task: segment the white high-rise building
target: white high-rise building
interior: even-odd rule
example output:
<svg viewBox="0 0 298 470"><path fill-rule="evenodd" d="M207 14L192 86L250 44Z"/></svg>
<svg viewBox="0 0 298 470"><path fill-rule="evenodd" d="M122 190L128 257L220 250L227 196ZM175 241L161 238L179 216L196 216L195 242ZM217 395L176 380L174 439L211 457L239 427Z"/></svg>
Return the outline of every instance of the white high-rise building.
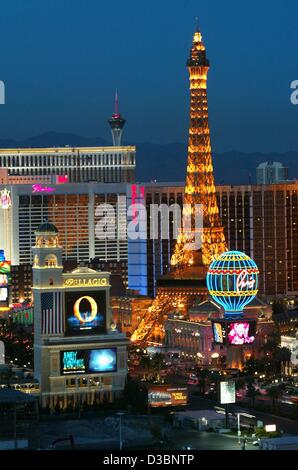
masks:
<svg viewBox="0 0 298 470"><path fill-rule="evenodd" d="M92 147L67 147L41 148L32 148L0 149L0 169L5 167L11 180L17 177L24 178L33 177L41 180L48 175L66 177L68 182L88 182L93 181L106 183L133 182L135 178L136 150L134 146Z"/></svg>
<svg viewBox="0 0 298 470"><path fill-rule="evenodd" d="M281 182L286 182L288 179L288 168L283 165L282 163L278 162L265 162L260 164L257 168L257 184L275 184Z"/></svg>

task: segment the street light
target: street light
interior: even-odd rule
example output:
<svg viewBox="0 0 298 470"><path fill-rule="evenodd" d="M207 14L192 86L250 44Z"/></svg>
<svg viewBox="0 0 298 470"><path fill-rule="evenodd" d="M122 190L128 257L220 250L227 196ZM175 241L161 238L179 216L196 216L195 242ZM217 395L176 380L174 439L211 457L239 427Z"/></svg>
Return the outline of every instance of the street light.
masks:
<svg viewBox="0 0 298 470"><path fill-rule="evenodd" d="M239 445L241 441L240 439L241 435L240 420L240 413L237 413L237 417L238 431L238 441Z"/></svg>
<svg viewBox="0 0 298 470"><path fill-rule="evenodd" d="M122 416L126 413L122 412L118 412L117 414L119 417L119 448L121 452L123 444L122 437Z"/></svg>

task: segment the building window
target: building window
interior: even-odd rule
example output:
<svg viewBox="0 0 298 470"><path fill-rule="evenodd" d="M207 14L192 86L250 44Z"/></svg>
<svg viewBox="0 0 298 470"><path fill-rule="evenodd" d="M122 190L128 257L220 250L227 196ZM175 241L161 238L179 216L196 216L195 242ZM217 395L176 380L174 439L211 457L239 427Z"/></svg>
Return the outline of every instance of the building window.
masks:
<svg viewBox="0 0 298 470"><path fill-rule="evenodd" d="M56 256L52 254L50 255L48 255L45 260L45 266L50 267L57 267L58 265L58 261Z"/></svg>

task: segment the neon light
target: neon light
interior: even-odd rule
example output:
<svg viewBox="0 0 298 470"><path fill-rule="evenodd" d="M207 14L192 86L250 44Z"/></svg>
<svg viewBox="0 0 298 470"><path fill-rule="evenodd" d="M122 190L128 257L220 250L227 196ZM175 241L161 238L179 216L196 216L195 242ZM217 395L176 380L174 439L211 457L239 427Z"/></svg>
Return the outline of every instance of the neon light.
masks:
<svg viewBox="0 0 298 470"><path fill-rule="evenodd" d="M247 270L243 270L237 277L236 283L236 287L238 294L240 291L240 289L244 289L247 287L251 288L252 290L254 286L256 281L252 276L250 278Z"/></svg>
<svg viewBox="0 0 298 470"><path fill-rule="evenodd" d="M12 205L11 197L10 195L10 191L8 191L5 187L5 189L0 191L0 207L3 209L9 209Z"/></svg>
<svg viewBox="0 0 298 470"><path fill-rule="evenodd" d="M33 193L48 192L46 193L52 192L56 190L56 188L44 186L40 184L36 184L32 185L32 187Z"/></svg>
<svg viewBox="0 0 298 470"><path fill-rule="evenodd" d="M133 210L132 216L132 220L133 224L136 224L137 222L137 208L136 210L137 199L140 198L142 203L144 202L145 196L145 188L144 186L140 186L139 189L139 194L138 192L138 188L136 184L133 184L131 187L131 195Z"/></svg>
<svg viewBox="0 0 298 470"><path fill-rule="evenodd" d="M237 345L250 344L254 342L255 338L254 336L249 336L250 323L246 322L240 322L238 323L231 323L231 329L229 333L228 332L228 337L229 343L233 345Z"/></svg>
<svg viewBox="0 0 298 470"><path fill-rule="evenodd" d="M221 254L219 258L213 261L210 266L208 271L206 280L209 293L218 304L223 307L227 316L234 315L242 315L244 307L249 304L258 293L258 279L259 271L255 262L248 256L244 253L237 251L231 251Z"/></svg>
<svg viewBox="0 0 298 470"><path fill-rule="evenodd" d="M8 276L5 274L0 274L0 287L4 287L8 285Z"/></svg>
<svg viewBox="0 0 298 470"><path fill-rule="evenodd" d="M57 185L58 184L63 184L68 183L68 175L58 175L56 178Z"/></svg>

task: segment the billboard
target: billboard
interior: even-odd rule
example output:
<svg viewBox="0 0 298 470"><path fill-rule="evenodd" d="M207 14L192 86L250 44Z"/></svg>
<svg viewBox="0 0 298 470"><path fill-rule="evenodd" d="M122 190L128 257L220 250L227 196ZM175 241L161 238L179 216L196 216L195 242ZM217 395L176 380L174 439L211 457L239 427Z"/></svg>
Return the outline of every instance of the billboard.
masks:
<svg viewBox="0 0 298 470"><path fill-rule="evenodd" d="M74 336L83 335L100 334L106 332L106 296L105 291L85 292L65 292L65 336Z"/></svg>
<svg viewBox="0 0 298 470"><path fill-rule="evenodd" d="M212 327L214 342L221 345L247 345L251 344L255 341L256 329L256 320L246 319L244 318L237 321L230 321L226 319L219 319L212 321Z"/></svg>
<svg viewBox="0 0 298 470"><path fill-rule="evenodd" d="M255 341L256 326L256 322L242 321L237 321L239 322L228 323L227 332L228 344L233 345L240 345L251 344Z"/></svg>
<svg viewBox="0 0 298 470"><path fill-rule="evenodd" d="M3 287L8 286L9 282L9 279L7 274L0 274L0 287Z"/></svg>
<svg viewBox="0 0 298 470"><path fill-rule="evenodd" d="M158 386L150 386L148 390L148 406L153 407L181 406L187 405L188 401L188 391L186 387L175 387L167 385L162 385Z"/></svg>
<svg viewBox="0 0 298 470"><path fill-rule="evenodd" d="M11 262L6 260L4 261L0 261L0 274L6 274L6 275L10 274L11 270Z"/></svg>
<svg viewBox="0 0 298 470"><path fill-rule="evenodd" d="M215 321L212 325L213 334L214 340L215 343L220 344L224 344L225 340L225 329L222 323L216 322Z"/></svg>
<svg viewBox="0 0 298 470"><path fill-rule="evenodd" d="M103 348L101 349L90 349L74 350L60 351L60 371L61 375L71 375L95 373L117 372L117 348Z"/></svg>
<svg viewBox="0 0 298 470"><path fill-rule="evenodd" d="M234 403L236 402L235 381L222 381L224 382L220 382L220 403L223 404L229 404Z"/></svg>
<svg viewBox="0 0 298 470"><path fill-rule="evenodd" d="M0 287L0 302L6 302L8 298L8 289L5 287Z"/></svg>
<svg viewBox="0 0 298 470"><path fill-rule="evenodd" d="M11 282L11 262L6 260L2 260L1 262L0 260L0 287L4 287L8 286Z"/></svg>
<svg viewBox="0 0 298 470"><path fill-rule="evenodd" d="M11 193L10 191L5 188L4 190L0 190L0 208L5 209L3 210L8 209L12 206Z"/></svg>
<svg viewBox="0 0 298 470"><path fill-rule="evenodd" d="M82 374L87 373L87 369L86 350L80 350L78 351L60 351L61 371L61 375L70 374Z"/></svg>

